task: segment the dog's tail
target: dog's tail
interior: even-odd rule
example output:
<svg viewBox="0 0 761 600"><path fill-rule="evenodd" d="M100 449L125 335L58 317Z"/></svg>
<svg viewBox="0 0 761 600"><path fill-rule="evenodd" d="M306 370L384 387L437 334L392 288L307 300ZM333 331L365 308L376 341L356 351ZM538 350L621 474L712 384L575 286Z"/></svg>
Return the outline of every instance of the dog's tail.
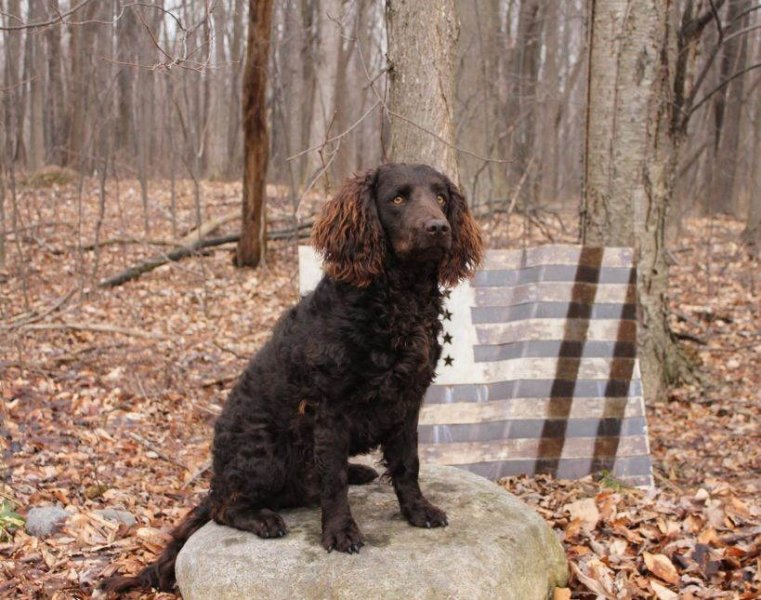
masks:
<svg viewBox="0 0 761 600"><path fill-rule="evenodd" d="M156 588L162 591L171 591L175 583L175 562L179 552L191 535L211 519L208 503L205 499L200 505L191 510L185 518L171 533L171 540L157 560L147 566L135 576L114 576L104 580L100 585L100 589L106 592L121 593L136 589L145 589Z"/></svg>

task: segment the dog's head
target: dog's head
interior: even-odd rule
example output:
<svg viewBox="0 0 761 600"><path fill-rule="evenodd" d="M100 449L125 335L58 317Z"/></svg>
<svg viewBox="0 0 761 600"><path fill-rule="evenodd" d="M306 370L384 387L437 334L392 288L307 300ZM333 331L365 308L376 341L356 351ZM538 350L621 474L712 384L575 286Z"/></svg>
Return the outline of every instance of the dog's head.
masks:
<svg viewBox="0 0 761 600"><path fill-rule="evenodd" d="M482 241L476 224L460 191L447 177L428 165L387 164L347 180L334 198L327 202L313 229L314 247L324 255L326 272L333 278L360 287L368 286L384 269L390 253L402 264L431 262L438 266L439 279L442 284L451 286L472 275L482 258Z"/></svg>

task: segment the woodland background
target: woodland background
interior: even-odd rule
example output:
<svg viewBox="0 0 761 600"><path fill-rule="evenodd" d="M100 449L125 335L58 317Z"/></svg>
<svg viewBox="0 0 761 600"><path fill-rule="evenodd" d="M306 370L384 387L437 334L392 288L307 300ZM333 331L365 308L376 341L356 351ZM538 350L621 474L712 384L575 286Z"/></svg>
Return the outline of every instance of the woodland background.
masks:
<svg viewBox="0 0 761 600"><path fill-rule="evenodd" d="M657 491L629 490L605 475L572 482L541 477L504 480L503 485L534 506L562 533L571 566L573 597L755 598L761 585L760 422L761 292L761 4L756 0L475 0L406 2L303 0L260 2L237 0L0 0L0 371L2 463L0 467L0 596L85 598L103 572L136 569L154 556L170 527L206 488L211 424L243 363L263 342L280 311L298 298L296 245L307 235L315 211L346 175L409 154L456 171L491 247L514 247L556 241L636 245L642 256L666 267L659 279L638 281L642 302L654 301L665 335L642 360L679 356L679 370L656 377L666 387L647 401ZM269 244L257 270L233 267L244 195L246 54L269 39L261 115L266 129L260 227ZM453 86L443 92L445 129L435 129L421 107L438 95L399 85L407 57L417 54L427 71L448 70ZM70 515L58 533L44 538L25 533L22 520L31 507L56 503ZM627 5L622 32L603 26L608 8ZM138 520L134 525L109 521L98 510L124 507ZM434 150L393 147L403 127ZM648 195L654 228L637 225L638 195ZM270 5L265 37L251 11ZM630 196L600 191L599 175ZM645 141L628 136L624 121L649 134ZM604 121L617 115L620 130ZM150 262L144 274L128 271Z"/></svg>
<svg viewBox="0 0 761 600"><path fill-rule="evenodd" d="M137 179L147 212L151 179L239 179L243 157L241 89L248 14L245 0L90 1L86 2L3 0L3 172L19 169L32 173L48 165L66 166L84 174ZM507 203L518 190L522 203L577 205L582 195L587 85L588 5L584 0L464 0L457 2L460 27L456 53L453 111L461 181L475 205ZM267 114L271 142L268 181L286 185L295 201L326 164L331 184L389 157L389 120L380 103L388 103L388 44L384 2L336 0L282 0L275 3L272 19ZM699 45L687 50L693 65L687 76L701 82L688 110L695 111L681 152L674 220L694 209L745 217L750 203L753 167L759 164L757 119L761 30L758 6L753 0L715 1L681 0L661 3L683 21L716 11L717 20L704 25ZM26 23L52 23L30 29Z"/></svg>

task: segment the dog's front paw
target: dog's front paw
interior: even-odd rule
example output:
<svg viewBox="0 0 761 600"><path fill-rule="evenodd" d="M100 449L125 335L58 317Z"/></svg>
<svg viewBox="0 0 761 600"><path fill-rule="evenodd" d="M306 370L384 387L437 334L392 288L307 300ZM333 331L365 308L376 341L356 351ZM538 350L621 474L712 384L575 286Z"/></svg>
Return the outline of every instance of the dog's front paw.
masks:
<svg viewBox="0 0 761 600"><path fill-rule="evenodd" d="M404 514L410 524L419 527L431 528L434 527L443 527L448 525L448 521L446 513L442 510L426 501L407 508L404 512Z"/></svg>
<svg viewBox="0 0 761 600"><path fill-rule="evenodd" d="M327 524L323 527L322 540L323 545L329 552L336 550L352 554L357 553L364 544L362 535L354 519L350 517L337 522Z"/></svg>

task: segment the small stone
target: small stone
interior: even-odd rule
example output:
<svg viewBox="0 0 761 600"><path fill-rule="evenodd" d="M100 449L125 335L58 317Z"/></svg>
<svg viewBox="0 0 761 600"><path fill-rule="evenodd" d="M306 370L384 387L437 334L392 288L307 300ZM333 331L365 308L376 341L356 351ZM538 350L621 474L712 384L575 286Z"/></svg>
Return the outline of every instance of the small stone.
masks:
<svg viewBox="0 0 761 600"><path fill-rule="evenodd" d="M285 537L266 540L246 532L208 522L187 541L176 561L177 581L184 600L218 598L227 600L317 598L340 600L409 598L419 600L454 598L473 600L546 600L556 587L566 586L567 566L563 548L550 527L535 511L493 482L463 470L450 467L427 465L421 470L420 485L429 500L447 512L449 526L429 529L412 527L400 516L398 503L391 484L380 481L350 488L349 496L353 514L366 542L357 556L325 551L320 542L320 513L315 507L281 511L289 531Z"/></svg>
<svg viewBox="0 0 761 600"><path fill-rule="evenodd" d="M106 520L131 526L137 523L136 518L129 512L125 510L109 508L92 511L97 515Z"/></svg>
<svg viewBox="0 0 761 600"><path fill-rule="evenodd" d="M47 536L55 532L62 526L69 514L64 509L59 506L46 506L42 507L36 507L29 510L26 519L25 531L30 535L40 537Z"/></svg>

